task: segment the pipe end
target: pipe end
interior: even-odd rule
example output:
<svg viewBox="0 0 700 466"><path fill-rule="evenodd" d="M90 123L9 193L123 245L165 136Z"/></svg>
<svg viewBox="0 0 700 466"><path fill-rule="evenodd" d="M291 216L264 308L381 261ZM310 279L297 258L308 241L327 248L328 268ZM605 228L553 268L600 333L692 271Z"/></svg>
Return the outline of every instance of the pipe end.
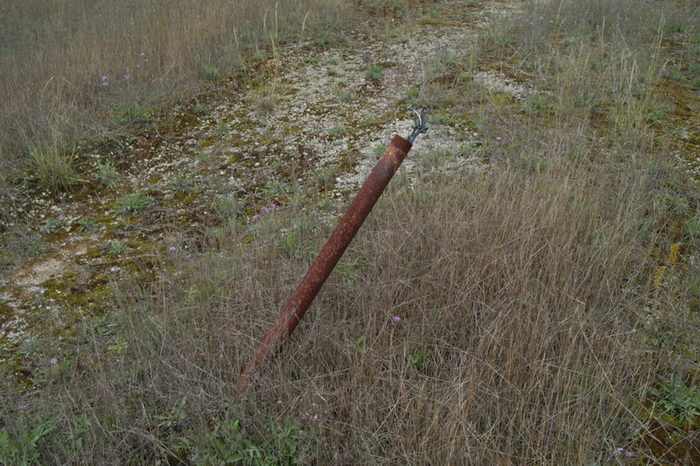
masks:
<svg viewBox="0 0 700 466"><path fill-rule="evenodd" d="M407 154L410 150L413 144L406 139L398 135L395 135L390 144L403 152Z"/></svg>

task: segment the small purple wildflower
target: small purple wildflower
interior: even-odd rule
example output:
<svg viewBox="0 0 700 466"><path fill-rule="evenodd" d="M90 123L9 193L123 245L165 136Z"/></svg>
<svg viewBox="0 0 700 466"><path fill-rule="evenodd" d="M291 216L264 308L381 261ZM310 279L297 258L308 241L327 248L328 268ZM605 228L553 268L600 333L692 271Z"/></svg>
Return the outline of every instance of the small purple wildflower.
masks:
<svg viewBox="0 0 700 466"><path fill-rule="evenodd" d="M266 206L264 206L261 208L262 212L267 213L270 211L270 208Z"/></svg>
<svg viewBox="0 0 700 466"><path fill-rule="evenodd" d="M123 76L125 80L129 80L130 78L130 74L126 73L127 74L123 74L125 75Z"/></svg>
<svg viewBox="0 0 700 466"><path fill-rule="evenodd" d="M57 365L58 363L58 359L56 358L52 358L49 360L49 364L53 366Z"/></svg>
<svg viewBox="0 0 700 466"><path fill-rule="evenodd" d="M28 408L28 404L22 404L18 406L17 409L23 410Z"/></svg>
<svg viewBox="0 0 700 466"><path fill-rule="evenodd" d="M496 139L496 141L501 141L502 139L502 137L498 136L494 139Z"/></svg>
<svg viewBox="0 0 700 466"><path fill-rule="evenodd" d="M177 251L177 248L175 246L171 246L167 249L171 252L173 252Z"/></svg>
<svg viewBox="0 0 700 466"><path fill-rule="evenodd" d="M145 57L146 55L146 53L145 52L141 52L140 55L141 57Z"/></svg>
<svg viewBox="0 0 700 466"><path fill-rule="evenodd" d="M136 64L136 67L137 69L141 67L141 65L140 64Z"/></svg>
<svg viewBox="0 0 700 466"><path fill-rule="evenodd" d="M634 457L634 453L631 451L621 447L617 447L614 451L615 455L621 456L623 455L627 457Z"/></svg>
<svg viewBox="0 0 700 466"><path fill-rule="evenodd" d="M400 316L396 315L397 316L393 316L391 319L394 323L398 323L401 322L402 318Z"/></svg>
<svg viewBox="0 0 700 466"><path fill-rule="evenodd" d="M260 215L258 214L256 214L251 217L252 220L256 221L260 219Z"/></svg>
<svg viewBox="0 0 700 466"><path fill-rule="evenodd" d="M320 421L320 417L319 416L315 414L316 415L313 415L311 419L315 422L319 422Z"/></svg>
<svg viewBox="0 0 700 466"><path fill-rule="evenodd" d="M103 81L101 84L106 87L107 86L109 86L109 82L107 81Z"/></svg>

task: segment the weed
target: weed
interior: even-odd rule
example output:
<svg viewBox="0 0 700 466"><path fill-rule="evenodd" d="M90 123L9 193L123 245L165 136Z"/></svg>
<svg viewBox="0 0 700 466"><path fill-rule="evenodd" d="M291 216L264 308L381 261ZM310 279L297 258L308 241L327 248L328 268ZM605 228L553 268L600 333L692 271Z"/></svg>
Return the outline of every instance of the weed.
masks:
<svg viewBox="0 0 700 466"><path fill-rule="evenodd" d="M107 346L107 349L116 355L123 355L129 348L129 343L122 337L118 337L113 339Z"/></svg>
<svg viewBox="0 0 700 466"><path fill-rule="evenodd" d="M340 102L346 103L350 103L357 102L361 97L355 92L351 90L342 88L342 89L338 90L335 94Z"/></svg>
<svg viewBox="0 0 700 466"><path fill-rule="evenodd" d="M79 227L80 231L88 231L93 230L97 228L99 224L94 220L89 218L82 218L77 222Z"/></svg>
<svg viewBox="0 0 700 466"><path fill-rule="evenodd" d="M274 85L267 86L264 86L251 96L251 105L258 116L263 117L268 115L273 112L277 105L279 98L279 89Z"/></svg>
<svg viewBox="0 0 700 466"><path fill-rule="evenodd" d="M364 126L374 126L379 124L383 122L383 119L378 116L371 116L361 121L361 125Z"/></svg>
<svg viewBox="0 0 700 466"><path fill-rule="evenodd" d="M80 180L74 168L75 154L71 151L67 151L55 144L45 144L31 145L29 149L29 155L28 160L34 174L40 186L53 192L68 190Z"/></svg>
<svg viewBox="0 0 700 466"><path fill-rule="evenodd" d="M336 169L332 167L324 169L316 169L312 170L311 174L315 180L316 184L319 188L323 188L327 186L333 179L334 174L336 173Z"/></svg>
<svg viewBox="0 0 700 466"><path fill-rule="evenodd" d="M329 131L329 135L333 138L340 138L345 136L348 134L349 130L346 126L341 124L342 125L337 125L330 129Z"/></svg>
<svg viewBox="0 0 700 466"><path fill-rule="evenodd" d="M293 228L295 229L290 229L284 232L282 239L279 245L279 249L287 256L295 256L298 250L302 245L301 236L297 228Z"/></svg>
<svg viewBox="0 0 700 466"><path fill-rule="evenodd" d="M124 124L142 124L148 122L151 117L151 110L147 107L137 103L118 103L114 105L115 118L118 122Z"/></svg>
<svg viewBox="0 0 700 466"><path fill-rule="evenodd" d="M160 429L171 430L178 428L186 419L187 415L184 409L187 399L184 397L179 400L175 406L171 409L162 414L156 415L155 418Z"/></svg>
<svg viewBox="0 0 700 466"><path fill-rule="evenodd" d="M116 168L110 161L103 163L97 162L96 168L93 174L94 178L102 184L110 188L114 188L118 184L119 174Z"/></svg>
<svg viewBox="0 0 700 466"><path fill-rule="evenodd" d="M420 370L424 370L432 361L434 356L433 351L428 348L424 347L419 347L409 351L409 361L416 369Z"/></svg>
<svg viewBox="0 0 700 466"><path fill-rule="evenodd" d="M698 214L686 221L685 228L688 236L692 237L696 237L700 236L700 214Z"/></svg>
<svg viewBox="0 0 700 466"><path fill-rule="evenodd" d="M188 178L181 175L177 175L170 178L169 182L169 186L176 191L181 192L185 192L189 191L192 187L192 181Z"/></svg>
<svg viewBox="0 0 700 466"><path fill-rule="evenodd" d="M204 77L209 80L214 80L220 77L221 73L219 69L215 66L208 64L203 64L202 67L202 72Z"/></svg>
<svg viewBox="0 0 700 466"><path fill-rule="evenodd" d="M62 220L54 218L46 221L45 223L40 226L40 231L48 234L53 233L60 229L63 225Z"/></svg>
<svg viewBox="0 0 700 466"><path fill-rule="evenodd" d="M261 190L261 195L266 198L271 198L283 196L288 196L292 194L297 188L292 184L290 184L280 179L271 179Z"/></svg>
<svg viewBox="0 0 700 466"><path fill-rule="evenodd" d="M299 434L297 426L291 423L281 426L273 423L267 430L265 442L258 443L254 442L243 429L239 420L223 422L219 429L206 435L205 440L193 442L194 448L193 459L195 463L208 464L249 464L253 465L274 464L299 464Z"/></svg>
<svg viewBox="0 0 700 466"><path fill-rule="evenodd" d="M332 77L337 76L338 76L339 73L338 72L335 68L328 68L326 71L327 75Z"/></svg>
<svg viewBox="0 0 700 466"><path fill-rule="evenodd" d="M524 112L528 114L534 114L538 113L544 109L546 104L545 100L542 96L537 94L534 94L527 97L521 104L520 109Z"/></svg>
<svg viewBox="0 0 700 466"><path fill-rule="evenodd" d="M121 215L130 215L139 214L146 210L153 202L153 198L142 192L137 192L125 195L117 200L113 209L116 214Z"/></svg>
<svg viewBox="0 0 700 466"><path fill-rule="evenodd" d="M195 158L198 162L203 164L208 162L212 160L214 156L213 155L212 153L208 152L199 152L195 157Z"/></svg>
<svg viewBox="0 0 700 466"><path fill-rule="evenodd" d="M0 430L0 460L3 464L22 465L27 465L38 464L40 459L39 450L40 446L46 441L46 437L56 429L56 416L48 419L38 421L33 425L28 425L23 417L17 422L15 432L12 433L5 427Z"/></svg>
<svg viewBox="0 0 700 466"><path fill-rule="evenodd" d="M406 103L410 105L417 105L420 94L420 90L421 92L420 86L415 86L410 88L407 92L406 97Z"/></svg>
<svg viewBox="0 0 700 466"><path fill-rule="evenodd" d="M379 144L372 149L373 154L378 158L381 157L388 147L388 145L386 144Z"/></svg>
<svg viewBox="0 0 700 466"><path fill-rule="evenodd" d="M455 124L454 119L448 115L444 113L437 113L430 116L430 122L436 125L440 125L451 126Z"/></svg>
<svg viewBox="0 0 700 466"><path fill-rule="evenodd" d="M371 65L365 73L365 79L369 81L376 82L380 81L384 77L384 73L381 67L377 65Z"/></svg>
<svg viewBox="0 0 700 466"><path fill-rule="evenodd" d="M120 241L111 241L106 248L107 253L111 255L119 255L129 250L130 248L124 242Z"/></svg>
<svg viewBox="0 0 700 466"><path fill-rule="evenodd" d="M401 0L358 0L358 4L372 12L388 12L396 14L402 12L406 7L405 3Z"/></svg>
<svg viewBox="0 0 700 466"><path fill-rule="evenodd" d="M229 222L244 214L245 210L243 201L233 194L228 194L216 200L215 209L220 218L224 222Z"/></svg>
<svg viewBox="0 0 700 466"><path fill-rule="evenodd" d="M680 214L684 214L689 211L690 207L687 200L683 197L676 195L667 193L663 197L663 204L665 209L672 212Z"/></svg>
<svg viewBox="0 0 700 466"><path fill-rule="evenodd" d="M694 418L700 416L700 391L697 387L691 386L687 386L681 378L673 376L662 384L660 387L651 389L650 392L665 414L669 415L676 419L680 424L686 424Z"/></svg>

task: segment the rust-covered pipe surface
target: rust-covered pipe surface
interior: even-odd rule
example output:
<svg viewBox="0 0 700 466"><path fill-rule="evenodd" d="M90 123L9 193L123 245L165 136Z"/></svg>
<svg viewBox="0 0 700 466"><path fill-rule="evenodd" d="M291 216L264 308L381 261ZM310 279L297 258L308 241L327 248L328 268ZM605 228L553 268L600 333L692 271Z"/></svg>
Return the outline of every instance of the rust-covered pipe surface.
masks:
<svg viewBox="0 0 700 466"><path fill-rule="evenodd" d="M245 391L254 380L261 368L273 358L283 342L290 336L359 229L411 148L413 144L400 136L396 135L361 187L347 211L341 219L294 293L285 304L276 322L270 329L267 335L242 373L238 381L238 389Z"/></svg>

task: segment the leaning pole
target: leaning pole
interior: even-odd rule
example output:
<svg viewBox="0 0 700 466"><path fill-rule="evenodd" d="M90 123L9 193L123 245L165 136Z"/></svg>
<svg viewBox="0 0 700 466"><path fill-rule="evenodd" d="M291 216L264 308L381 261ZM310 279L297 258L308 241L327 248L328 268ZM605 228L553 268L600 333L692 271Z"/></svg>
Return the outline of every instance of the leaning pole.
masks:
<svg viewBox="0 0 700 466"><path fill-rule="evenodd" d="M365 220L368 215L410 150L415 139L421 134L427 132L426 109L416 110L409 108L413 111L415 123L412 133L406 138L395 135L390 144L365 181L346 212L337 225L293 294L284 305L280 314L238 379L237 387L242 392L248 389L262 369L266 365L273 359L285 340L291 335Z"/></svg>

